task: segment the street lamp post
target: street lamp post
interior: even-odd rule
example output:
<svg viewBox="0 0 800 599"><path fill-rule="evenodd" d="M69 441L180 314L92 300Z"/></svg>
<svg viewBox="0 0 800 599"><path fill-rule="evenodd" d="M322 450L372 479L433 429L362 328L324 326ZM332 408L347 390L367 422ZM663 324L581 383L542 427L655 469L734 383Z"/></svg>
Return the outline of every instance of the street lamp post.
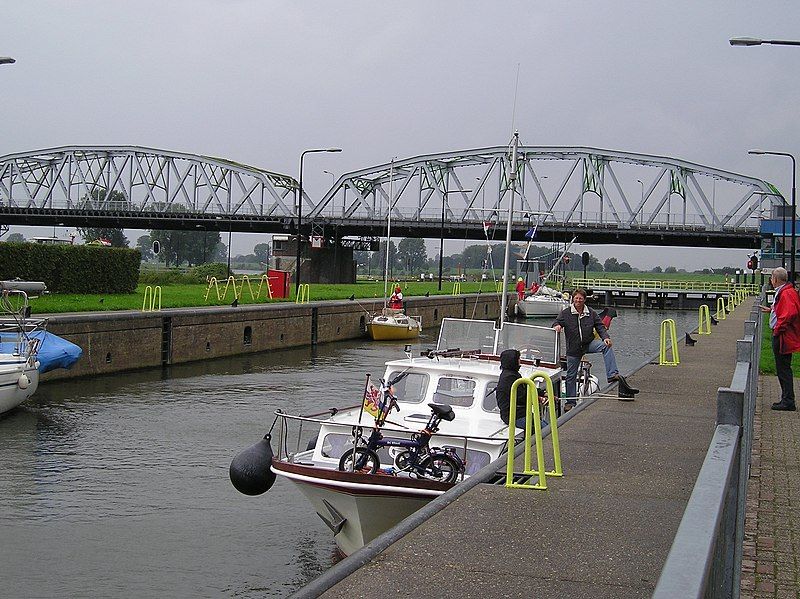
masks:
<svg viewBox="0 0 800 599"><path fill-rule="evenodd" d="M331 175L332 179L332 183L331 187L333 187L335 183L336 179L335 175L333 172L326 170L322 170L323 173ZM335 199L332 199L332 213L335 215L336 208L335 203Z"/></svg>
<svg viewBox="0 0 800 599"><path fill-rule="evenodd" d="M446 198L448 194L457 192L460 193L468 193L472 191L471 189L461 189L457 190L442 190L442 204L440 228L440 247L439 258L438 281L438 290L442 291L443 260L443 238L445 218L445 212Z"/></svg>
<svg viewBox="0 0 800 599"><path fill-rule="evenodd" d="M785 152L767 151L758 149L748 150L748 154L763 155L772 155L789 157L792 161L792 180L791 203L791 216L792 220L791 224L790 249L790 282L794 283L795 279L796 237L796 161L793 154ZM785 204L783 210L782 240L784 252L783 266L785 269L785 235L786 231L785 218Z"/></svg>
<svg viewBox="0 0 800 599"><path fill-rule="evenodd" d="M295 289L297 295L299 292L299 288L301 280L301 244L302 222L303 166L304 156L309 153L334 152L341 152L342 148L323 148L321 149L310 149L306 150L301 153L299 174L298 189L297 214L297 237L296 242L297 246L296 255L296 282Z"/></svg>
<svg viewBox="0 0 800 599"><path fill-rule="evenodd" d="M13 64L17 61L14 58L5 56L0 56L0 65L5 64Z"/></svg>

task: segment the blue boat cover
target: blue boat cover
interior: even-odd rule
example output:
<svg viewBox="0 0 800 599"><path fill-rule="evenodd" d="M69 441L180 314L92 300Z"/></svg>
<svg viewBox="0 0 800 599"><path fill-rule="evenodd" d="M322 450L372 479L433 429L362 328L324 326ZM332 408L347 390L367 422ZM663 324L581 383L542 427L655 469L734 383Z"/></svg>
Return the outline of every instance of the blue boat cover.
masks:
<svg viewBox="0 0 800 599"><path fill-rule="evenodd" d="M40 363L39 372L44 373L57 368L69 369L82 355L83 351L79 346L68 341L54 334L44 331L35 331L30 336L41 340L37 355L37 359Z"/></svg>

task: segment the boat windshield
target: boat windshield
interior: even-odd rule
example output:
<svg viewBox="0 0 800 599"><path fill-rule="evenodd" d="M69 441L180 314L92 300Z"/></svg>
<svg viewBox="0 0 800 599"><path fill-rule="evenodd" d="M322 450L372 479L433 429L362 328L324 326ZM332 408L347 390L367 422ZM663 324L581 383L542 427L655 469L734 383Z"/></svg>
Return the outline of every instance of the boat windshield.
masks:
<svg viewBox="0 0 800 599"><path fill-rule="evenodd" d="M499 334L497 353L499 354L506 349L512 348L520 350L525 358L534 360L538 359L547 364L558 364L560 359L559 342L559 335L551 328L532 325L505 323Z"/></svg>
<svg viewBox="0 0 800 599"><path fill-rule="evenodd" d="M494 353L495 331L495 325L494 321L476 320L454 319L445 318L442 322L436 351L443 351L448 349L475 350L480 350L484 353Z"/></svg>

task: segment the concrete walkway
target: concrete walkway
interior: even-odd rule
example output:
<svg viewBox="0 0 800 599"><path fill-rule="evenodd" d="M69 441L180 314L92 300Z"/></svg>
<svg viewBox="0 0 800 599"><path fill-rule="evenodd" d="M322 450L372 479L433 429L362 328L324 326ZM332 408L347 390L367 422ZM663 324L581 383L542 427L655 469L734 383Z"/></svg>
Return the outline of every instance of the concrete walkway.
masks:
<svg viewBox="0 0 800 599"><path fill-rule="evenodd" d="M748 490L741 586L742 599L800 597L800 412L775 412L770 409L771 404L779 399L780 391L777 376L760 376L758 401L756 409L751 469Z"/></svg>
<svg viewBox="0 0 800 599"><path fill-rule="evenodd" d="M749 309L749 301L712 329L712 336L695 336L699 342L692 348L679 343L681 365L674 367L645 366L628 380L642 390L635 403L602 398L577 414L560 429L564 479L548 478L548 491L509 489L499 485L479 484L322 595L343 598L388 596L476 598L513 597L565 597L608 598L649 597L654 589L714 431L717 387L730 385L735 362L736 340L743 337L743 324Z"/></svg>

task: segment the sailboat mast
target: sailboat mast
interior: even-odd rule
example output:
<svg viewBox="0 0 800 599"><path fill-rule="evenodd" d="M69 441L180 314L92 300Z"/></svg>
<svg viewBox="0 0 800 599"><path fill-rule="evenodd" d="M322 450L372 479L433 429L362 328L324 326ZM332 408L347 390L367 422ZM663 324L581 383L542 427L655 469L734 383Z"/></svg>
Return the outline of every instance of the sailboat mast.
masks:
<svg viewBox="0 0 800 599"><path fill-rule="evenodd" d="M392 158L390 165L390 189L388 207L387 230L387 235L385 251L386 256L385 265L384 290L384 308L387 308L387 297L389 269L389 256L391 232L391 216L393 200L393 170L394 158Z"/></svg>
<svg viewBox="0 0 800 599"><path fill-rule="evenodd" d="M502 328L504 322L507 309L510 262L510 254L512 231L512 223L513 219L516 181L519 137L518 131L515 130L512 141L511 169L508 177L510 194L506 233L505 258L503 280L503 288L501 301L500 326Z"/></svg>

